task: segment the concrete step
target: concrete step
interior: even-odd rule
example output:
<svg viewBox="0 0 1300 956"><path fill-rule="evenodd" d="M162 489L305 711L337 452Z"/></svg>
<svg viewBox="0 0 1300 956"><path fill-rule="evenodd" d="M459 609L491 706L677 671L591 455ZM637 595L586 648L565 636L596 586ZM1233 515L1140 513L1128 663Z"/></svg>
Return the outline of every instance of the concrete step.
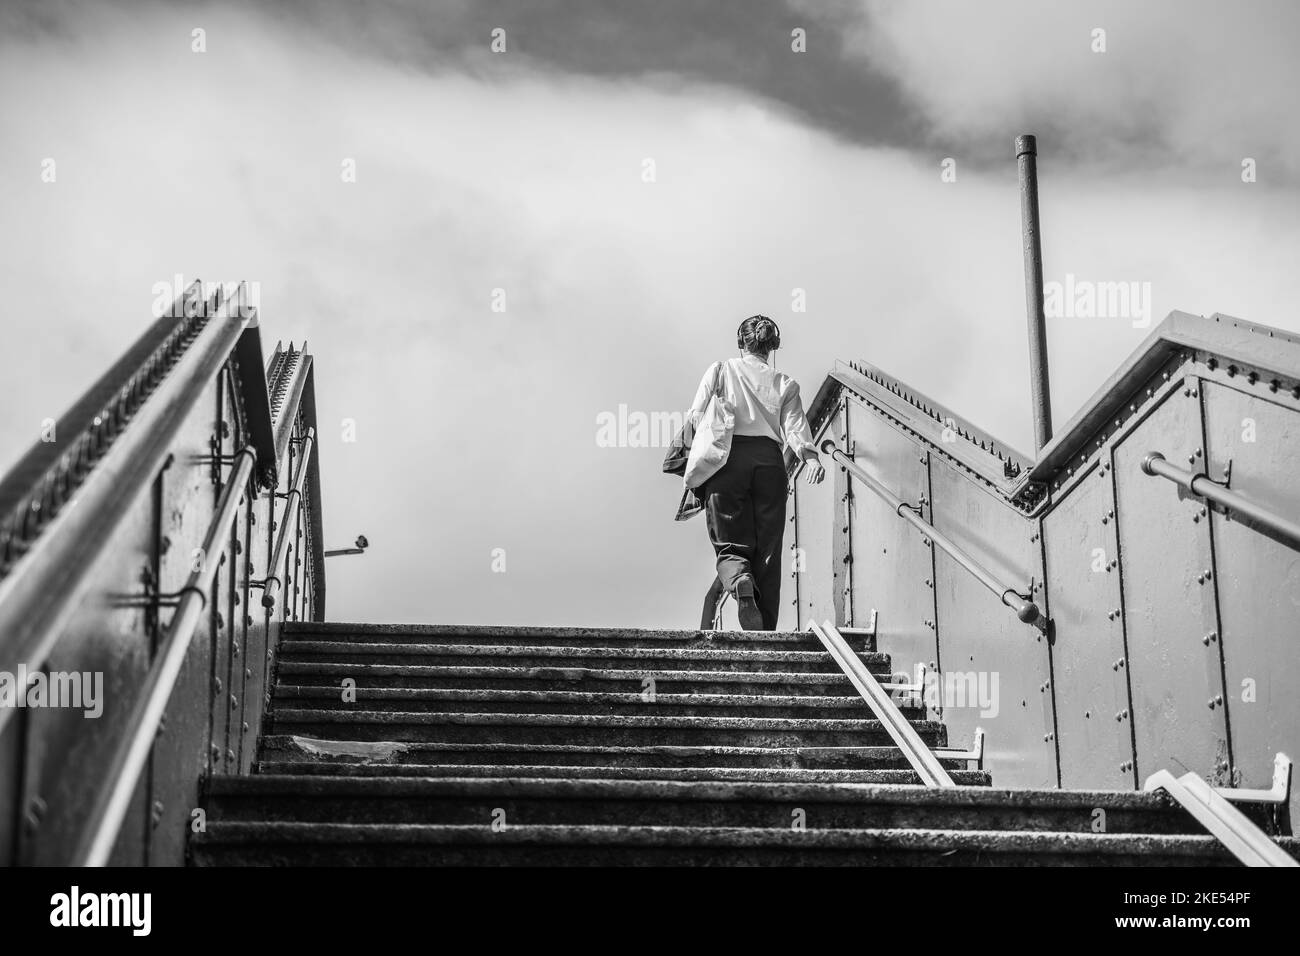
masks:
<svg viewBox="0 0 1300 956"><path fill-rule="evenodd" d="M476 765L481 766L542 765L558 768L640 768L855 771L860 770L910 770L900 750L893 746L718 746L706 742L687 745L656 744L621 746L599 743L585 746L567 742L532 744L478 742L358 741L277 734L262 737L261 759L266 762L307 764L324 768L353 764L375 767ZM948 760L943 763L951 769L963 769L967 762ZM572 776L586 775L575 771Z"/></svg>
<svg viewBox="0 0 1300 956"><path fill-rule="evenodd" d="M507 825L502 831L488 825L360 824L277 822L214 822L191 843L192 862L197 865L514 865L668 865L679 866L728 865L971 866L975 865L1232 866L1237 861L1209 835L1126 835L1083 833L1070 834L938 829L838 829L744 828ZM1293 855L1300 856L1296 840L1278 840Z"/></svg>
<svg viewBox="0 0 1300 956"><path fill-rule="evenodd" d="M440 643L512 646L534 645L593 646L620 646L634 648L710 647L766 650L823 650L819 642L809 631L762 632L744 631L707 631L680 629L445 625L377 624L330 622L293 622L285 624L282 634L285 641L324 641L433 644ZM844 635L855 650L869 651L871 639L862 635Z"/></svg>
<svg viewBox="0 0 1300 956"><path fill-rule="evenodd" d="M298 707L345 712L360 709L374 711L440 711L462 713L495 713L654 716L852 718L871 717L871 710L860 696L843 697L721 694L675 694L655 692L652 699L639 693L613 693L573 691L463 690L457 689L357 686L346 692L341 686L309 686L279 684L274 691L275 707ZM923 719L925 708L908 706L901 710L910 719Z"/></svg>
<svg viewBox="0 0 1300 956"><path fill-rule="evenodd" d="M486 825L502 814L508 824L659 827L664 826L789 828L797 818L809 829L922 829L1091 833L1101 818L1107 833L1181 834L1203 832L1192 817L1163 794L1096 791L1002 790L985 787L931 788L920 786L886 786L836 782L687 781L606 779L357 777L353 776L229 776L211 779L204 803L208 821Z"/></svg>
<svg viewBox="0 0 1300 956"><path fill-rule="evenodd" d="M278 675L282 683L306 685L328 683L336 686L343 678L352 678L362 687L412 687L473 689L530 690L566 689L596 692L640 693L646 680L653 680L658 692L704 694L857 695L849 679L840 673L789 671L738 671L675 669L492 666L448 666L417 664L366 664L336 661L328 662L295 659L292 655L279 662ZM879 669L878 677L884 679L890 675Z"/></svg>
<svg viewBox="0 0 1300 956"><path fill-rule="evenodd" d="M801 671L807 673L840 674L838 666L825 650L755 650L731 647L717 648L548 645L535 644L514 646L444 643L324 641L318 640L296 640L283 643L278 653L281 661L309 661L343 664L364 664L576 668L649 670L656 669L711 671ZM876 675L884 676L890 673L889 655L863 652L859 656Z"/></svg>
<svg viewBox="0 0 1300 956"><path fill-rule="evenodd" d="M265 761L257 765L256 773L270 775L332 775L356 777L398 776L437 778L461 777L488 778L662 780L717 782L726 781L746 781L764 783L847 783L901 785L918 785L923 781L911 769L871 769L849 770L727 767L625 767L500 764L380 764L298 761ZM964 786L990 786L992 776L985 771L972 771L953 767L948 770L955 783Z"/></svg>
<svg viewBox="0 0 1300 956"><path fill-rule="evenodd" d="M528 744L555 743L623 746L701 744L758 747L839 746L888 746L892 741L881 723L873 719L816 719L737 717L569 715L564 714L457 713L444 711L331 710L318 708L293 709L280 706L273 711L267 733L366 741L486 742ZM912 722L922 740L931 747L946 745L946 730L941 722L925 720Z"/></svg>

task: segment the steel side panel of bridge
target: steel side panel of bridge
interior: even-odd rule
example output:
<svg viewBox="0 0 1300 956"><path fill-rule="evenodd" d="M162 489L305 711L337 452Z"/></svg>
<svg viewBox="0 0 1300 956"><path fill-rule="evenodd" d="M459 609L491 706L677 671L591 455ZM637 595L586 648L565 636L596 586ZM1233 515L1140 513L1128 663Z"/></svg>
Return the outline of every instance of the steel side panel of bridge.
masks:
<svg viewBox="0 0 1300 956"><path fill-rule="evenodd" d="M951 699L942 711L950 742L967 747L973 740L976 726L985 730L985 769L990 770L999 787L1055 787L1058 783L1053 706L1051 691L1052 665L1050 646L1040 629L1021 623L1013 611L945 553L936 549L935 557L939 660L943 682L940 687ZM1031 580L1041 583L1040 551L1036 542L1037 525L943 459L931 455L932 523L958 546L1003 580L1029 594ZM986 689L987 708L971 690Z"/></svg>
<svg viewBox="0 0 1300 956"><path fill-rule="evenodd" d="M1220 620L1219 630L1226 677L1224 694L1231 737L1235 786L1268 789L1272 782L1274 754L1281 752L1300 758L1300 597L1300 552L1217 508L1211 515ZM1216 383L1204 383L1202 391L1206 423L1207 474L1222 481L1231 462L1229 487L1279 514L1300 516L1300 414L1293 407ZM1292 819L1300 819L1300 788L1292 787Z"/></svg>
<svg viewBox="0 0 1300 956"><path fill-rule="evenodd" d="M212 649L208 627L212 618L206 616L191 642L165 715L162 731L155 738L151 766L158 770L151 775L147 864L162 866L183 864L191 811L199 805L200 782L209 765L205 745L209 720L208 708L194 706L203 700L211 681ZM211 443L230 397L223 374L214 381L184 425L172 450L170 463L157 478L161 542L157 562L159 591L171 595L184 587L202 553L197 546L215 514L217 493ZM162 639L169 613L164 610L155 641ZM192 538L196 546L192 550L179 544Z"/></svg>
<svg viewBox="0 0 1300 956"><path fill-rule="evenodd" d="M1110 468L1094 467L1043 521L1048 605L1054 628L1054 691L1062 787L1069 788L1111 787L1124 790L1136 786L1128 677L1123 622L1113 613L1122 606L1113 491Z"/></svg>
<svg viewBox="0 0 1300 956"><path fill-rule="evenodd" d="M788 602L797 595L796 629L803 629L810 620L821 621L827 619L842 623L836 615L835 590L842 586L842 567L834 567L832 537L837 518L836 483L830 474L838 469L828 468L827 479L818 485L809 485L797 471L791 482L798 482L797 489L788 505L793 514L797 505L797 519L793 524L805 566L797 578L783 577L783 587L791 587L792 594L782 597L783 607L795 607ZM817 440L834 434L829 423L818 433ZM794 537L787 531L782 554L789 554L788 548Z"/></svg>
<svg viewBox="0 0 1300 956"><path fill-rule="evenodd" d="M125 731L129 707L149 667L153 647L144 607L114 605L112 596L127 598L144 594L143 572L154 565L156 495L146 494L118 527L109 559L99 563L91 575L92 587L44 663L44 671L102 673L103 714L97 719L87 719L81 709L47 707L26 709L12 716L22 718L24 761L22 769L17 863L21 865L64 865L73 853L75 840L102 781L98 778L107 750ZM147 800L143 785L138 789L122 828L123 843L139 848L146 839ZM140 865L143 855L116 853L111 861L115 865ZM9 719L5 732L10 733L20 721Z"/></svg>
<svg viewBox="0 0 1300 956"><path fill-rule="evenodd" d="M1113 455L1124 604L1123 612L1132 694L1132 713L1138 780L1158 770L1192 771L1222 786L1228 783L1229 759L1219 642L1204 639L1218 627L1214 580L1204 574L1212 569L1210 523L1201 516L1203 501L1185 494L1169 482L1143 473L1142 461L1150 451L1160 450L1170 461L1201 465L1203 452L1200 400L1196 395L1174 389L1141 423L1119 441Z"/></svg>
<svg viewBox="0 0 1300 956"><path fill-rule="evenodd" d="M798 516L802 491L800 487L800 473L796 470L789 480L787 495L787 521L780 556L785 565L782 571L782 592L776 630L783 631L800 630L800 596L804 583L799 579L806 575L806 553L803 549L803 543L799 536Z"/></svg>
<svg viewBox="0 0 1300 956"><path fill-rule="evenodd" d="M878 648L891 654L894 671L914 674L917 663L940 667L935 632L935 599L931 585L934 575L932 554L917 532L904 521L881 498L857 482L851 484L849 528L854 624L866 625L874 608L877 612L876 629ZM928 471L925 448L885 422L880 415L855 400L848 401L848 435L854 450L854 461L912 505L929 496Z"/></svg>
<svg viewBox="0 0 1300 956"><path fill-rule="evenodd" d="M174 592L185 583L194 556L180 541L199 541L215 513L209 443L219 407L219 388L215 378L201 395L172 443L169 462L116 534L106 557L93 572L93 585L44 664L47 671L103 673L103 714L97 719L84 718L82 709L44 708L27 712L23 804L25 820L20 830L19 863L54 864L67 862L102 782L105 762L117 741L129 731L127 721L156 649L158 622L140 606L150 591ZM189 695L202 694L211 667L205 640L196 639L185 661L166 722L155 744L151 768L141 775L134 802L123 825L111 863L126 865L183 863L187 819L198 802L199 779L207 767L200 747L206 716L194 713ZM164 624L170 614L164 607L160 616Z"/></svg>

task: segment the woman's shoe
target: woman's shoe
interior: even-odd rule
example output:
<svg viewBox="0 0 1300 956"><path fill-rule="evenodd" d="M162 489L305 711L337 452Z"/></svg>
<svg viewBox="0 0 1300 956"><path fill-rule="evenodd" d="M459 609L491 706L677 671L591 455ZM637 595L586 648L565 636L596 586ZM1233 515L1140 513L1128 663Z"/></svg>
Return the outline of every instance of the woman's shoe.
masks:
<svg viewBox="0 0 1300 956"><path fill-rule="evenodd" d="M752 576L747 574L737 578L734 587L734 592L738 607L739 622L742 629L747 630L759 631L764 630L764 621L755 599L756 588Z"/></svg>

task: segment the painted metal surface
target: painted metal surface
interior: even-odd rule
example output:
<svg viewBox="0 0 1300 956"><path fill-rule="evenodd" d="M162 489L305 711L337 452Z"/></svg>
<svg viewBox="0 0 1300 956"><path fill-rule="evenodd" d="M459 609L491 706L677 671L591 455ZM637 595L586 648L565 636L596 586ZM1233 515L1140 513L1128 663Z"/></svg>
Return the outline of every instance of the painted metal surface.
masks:
<svg viewBox="0 0 1300 956"><path fill-rule="evenodd" d="M151 659L154 627L144 589L155 568L157 492L148 495L128 514L110 544L115 560L99 565L87 584L88 598L79 605L47 658L35 664L48 672L102 673L103 713L96 719L85 718L83 709L45 707L25 710L22 822L20 829L19 863L26 865L64 864L71 856L84 818L100 783L98 772L110 744L128 731L123 721ZM124 843L114 863L137 865L143 861L148 835L148 793L142 784L124 830Z"/></svg>
<svg viewBox="0 0 1300 956"><path fill-rule="evenodd" d="M1032 463L1022 461L985 434L913 389L864 363L838 366L828 375L869 418L853 414L849 436L860 463L873 449L912 441L929 464L931 519L968 551L1033 579L1056 645L1029 657L1042 678L1038 713L1028 694L1003 693L1006 724L989 730L990 752L1003 736L1049 749L1059 743L1059 773L1063 786L1132 786L1156 769L1192 770L1215 783L1267 787L1275 752L1299 749L1300 721L1294 644L1300 633L1300 555L1278 533L1141 471L1142 456L1158 450L1180 468L1203 472L1289 521L1300 519L1300 488L1294 480L1300 460L1300 337L1226 316L1199 317L1173 312ZM1015 669L1020 660L993 663L1007 639L997 629L1017 625L978 605L988 597L972 591L936 556L938 651L935 662L948 672L960 662L987 670ZM907 592L915 570L907 559L871 563L872 515L859 494L846 521L833 514L834 534L849 528L854 604L870 608L876 590ZM910 652L882 615L879 648L901 658ZM1018 533L1000 508L1025 518ZM814 423L827 423L834 414L823 406ZM1249 422L1256 428L1254 443L1242 438ZM986 495L986 506L962 484ZM873 438L871 421L888 437ZM899 469L881 480L901 481Z"/></svg>
<svg viewBox="0 0 1300 956"><path fill-rule="evenodd" d="M1266 788L1270 785L1275 753L1300 754L1300 601L1300 551L1220 508L1207 508L1213 534L1220 621L1219 634L1225 669L1225 697L1234 764L1233 785L1249 788ZM1300 516L1300 484L1294 479L1300 466L1300 415L1293 400L1282 402L1262 382L1248 392L1216 383L1202 384L1207 449L1206 474L1280 514ZM1292 793L1292 819L1300 819L1300 795Z"/></svg>
<svg viewBox="0 0 1300 956"><path fill-rule="evenodd" d="M1196 772L1219 784L1228 780L1229 760L1219 642L1204 639L1218 627L1209 525L1201 516L1202 503L1143 473L1142 461L1152 448L1165 448L1168 459L1194 464L1203 461L1200 399L1191 387L1173 392L1117 444L1113 455L1124 603L1122 613L1128 651L1138 778L1162 769Z"/></svg>
<svg viewBox="0 0 1300 956"><path fill-rule="evenodd" d="M975 740L977 726L986 732L985 765L999 785L1014 787L1049 787L1057 785L1057 772L1050 647L1043 630L1020 621L1015 612L946 553L935 548L934 563L940 699L951 742L961 745ZM1034 539L1037 524L942 459L932 459L930 503L931 519L936 528L1001 581L1013 582L1028 596L1042 579L1040 552Z"/></svg>
<svg viewBox="0 0 1300 956"><path fill-rule="evenodd" d="M192 808L197 806L201 779L207 768L206 734L209 716L206 708L196 707L194 702L203 700L211 677L210 618L202 622L190 645L153 749L150 793L148 862L153 865L181 865L184 861L187 825ZM158 558L158 589L164 594L177 594L204 558L197 542L213 519L218 488L214 482L211 457L224 415L222 403L230 399L223 385L224 373L212 382L195 413L189 417L178 438L170 463L159 478L161 536ZM161 619L155 633L154 659L163 630Z"/></svg>
<svg viewBox="0 0 1300 956"><path fill-rule="evenodd" d="M800 594L803 588L802 573L806 571L806 554L799 535L799 501L803 487L809 487L802 479L802 465L791 473L788 484L786 526L781 553L786 566L783 570L783 588L777 623L777 630L787 631L800 629L799 614Z"/></svg>
<svg viewBox="0 0 1300 956"><path fill-rule="evenodd" d="M799 552L786 552L799 562L797 589L798 604L794 630L801 629L811 620L833 618L835 611L834 590L838 585L840 571L835 567L832 542L834 532L838 499L834 477L837 470L827 463L827 477L819 485L810 485L796 474L795 480L799 482L796 501L798 528L797 532ZM818 432L817 439L832 434L833 427L828 423ZM791 539L787 535L787 548Z"/></svg>
<svg viewBox="0 0 1300 956"><path fill-rule="evenodd" d="M937 667L932 553L920 535L900 518L886 502L860 485L853 489L849 527L853 570L853 603L864 623L873 609L877 612L877 645L891 654L895 670L912 674L918 662ZM928 498L929 492L926 448L893 428L878 415L855 400L849 400L849 428L854 462L907 502L916 504Z"/></svg>
<svg viewBox="0 0 1300 956"><path fill-rule="evenodd" d="M1048 514L1042 522L1049 610L1053 626L1054 692L1062 786L1067 788L1108 787L1126 789L1136 786L1128 677L1129 671L1122 616L1115 614L1122 606L1112 469L1100 465L1092 469L1064 503Z"/></svg>

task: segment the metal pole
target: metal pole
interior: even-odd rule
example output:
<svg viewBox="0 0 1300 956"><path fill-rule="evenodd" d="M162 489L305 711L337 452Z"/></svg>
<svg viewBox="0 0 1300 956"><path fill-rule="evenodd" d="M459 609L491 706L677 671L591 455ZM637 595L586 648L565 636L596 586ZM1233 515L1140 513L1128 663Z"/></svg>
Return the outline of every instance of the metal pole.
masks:
<svg viewBox="0 0 1300 956"><path fill-rule="evenodd" d="M1052 428L1045 315L1036 161L1036 136L1025 134L1016 138L1015 143L1020 187L1026 306L1027 310L1030 360L1031 395L1033 408L1036 450L1040 450L1051 441Z"/></svg>

